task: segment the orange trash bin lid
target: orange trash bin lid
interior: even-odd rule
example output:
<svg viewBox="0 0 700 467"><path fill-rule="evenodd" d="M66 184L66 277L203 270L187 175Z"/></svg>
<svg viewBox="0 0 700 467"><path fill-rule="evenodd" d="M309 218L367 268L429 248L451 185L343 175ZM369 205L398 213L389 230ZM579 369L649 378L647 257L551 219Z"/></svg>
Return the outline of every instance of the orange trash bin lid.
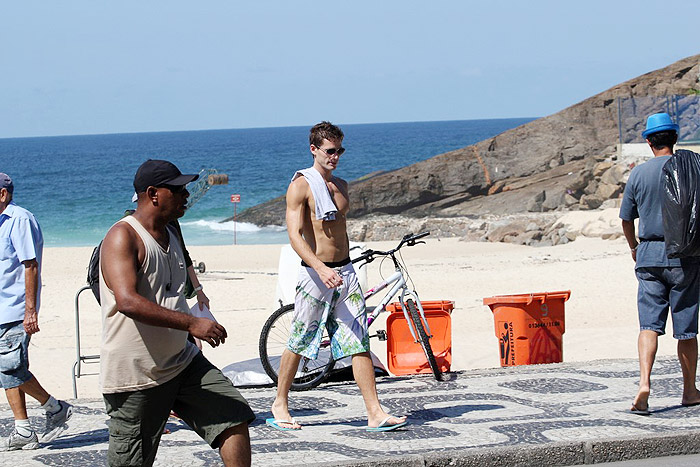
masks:
<svg viewBox="0 0 700 467"><path fill-rule="evenodd" d="M490 306L500 304L524 304L528 305L534 301L544 302L551 299L562 299L567 302L571 294L570 290L566 291L544 292L538 293L503 295L483 298L483 304Z"/></svg>

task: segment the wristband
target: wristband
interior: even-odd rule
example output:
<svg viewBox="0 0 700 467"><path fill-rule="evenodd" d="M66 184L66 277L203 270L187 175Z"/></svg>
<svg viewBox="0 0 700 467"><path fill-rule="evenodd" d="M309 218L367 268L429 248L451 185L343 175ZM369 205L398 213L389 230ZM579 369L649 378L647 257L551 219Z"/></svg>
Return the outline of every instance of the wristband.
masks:
<svg viewBox="0 0 700 467"><path fill-rule="evenodd" d="M194 288L195 293L196 292L203 291L203 287L200 283L200 285Z"/></svg>

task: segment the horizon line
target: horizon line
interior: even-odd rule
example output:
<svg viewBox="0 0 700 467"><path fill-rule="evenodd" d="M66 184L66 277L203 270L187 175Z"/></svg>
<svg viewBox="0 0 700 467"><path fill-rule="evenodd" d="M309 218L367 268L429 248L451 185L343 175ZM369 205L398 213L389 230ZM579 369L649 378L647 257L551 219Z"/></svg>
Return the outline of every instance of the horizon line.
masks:
<svg viewBox="0 0 700 467"><path fill-rule="evenodd" d="M206 128L182 130L155 130L133 131L117 132L95 133L86 133L43 135L17 136L0 136L0 141L5 140L52 138L73 137L100 136L131 135L139 134L178 133L195 132L218 131L247 130L290 128L307 128L309 125L281 125L279 126L258 126L231 128ZM372 125L415 123L441 123L471 121L498 120L505 120L530 119L535 120L542 117L500 117L498 118L451 119L443 120L427 120L405 121L377 122L365 122L343 123L337 124L341 126Z"/></svg>

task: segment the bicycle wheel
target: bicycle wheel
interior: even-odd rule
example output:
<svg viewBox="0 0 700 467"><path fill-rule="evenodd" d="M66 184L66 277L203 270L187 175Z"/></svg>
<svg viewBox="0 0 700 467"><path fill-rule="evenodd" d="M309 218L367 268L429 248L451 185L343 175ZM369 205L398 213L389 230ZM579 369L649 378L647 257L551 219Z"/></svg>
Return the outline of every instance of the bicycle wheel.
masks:
<svg viewBox="0 0 700 467"><path fill-rule="evenodd" d="M420 344L427 358L428 363L437 381L442 381L442 374L438 366L429 342L429 338L424 328L421 317L413 300L408 298L406 305Z"/></svg>
<svg viewBox="0 0 700 467"><path fill-rule="evenodd" d="M277 309L267 320L262 329L259 341L259 351L261 362L265 371L272 380L277 383L282 353L286 348L291 329L294 304L289 304ZM335 362L332 357L330 341L325 330L317 359L313 360L305 357L301 358L294 380L291 386L291 390L307 390L315 387L325 380L334 366Z"/></svg>

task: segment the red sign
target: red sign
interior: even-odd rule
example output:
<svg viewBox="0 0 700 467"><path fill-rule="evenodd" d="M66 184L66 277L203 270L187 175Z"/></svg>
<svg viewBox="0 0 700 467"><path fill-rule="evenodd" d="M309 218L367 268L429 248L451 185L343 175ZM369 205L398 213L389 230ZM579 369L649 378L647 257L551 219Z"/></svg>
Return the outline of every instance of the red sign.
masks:
<svg viewBox="0 0 700 467"><path fill-rule="evenodd" d="M234 194L232 195L231 196L231 201L232 203L236 203L240 202L240 194Z"/></svg>

